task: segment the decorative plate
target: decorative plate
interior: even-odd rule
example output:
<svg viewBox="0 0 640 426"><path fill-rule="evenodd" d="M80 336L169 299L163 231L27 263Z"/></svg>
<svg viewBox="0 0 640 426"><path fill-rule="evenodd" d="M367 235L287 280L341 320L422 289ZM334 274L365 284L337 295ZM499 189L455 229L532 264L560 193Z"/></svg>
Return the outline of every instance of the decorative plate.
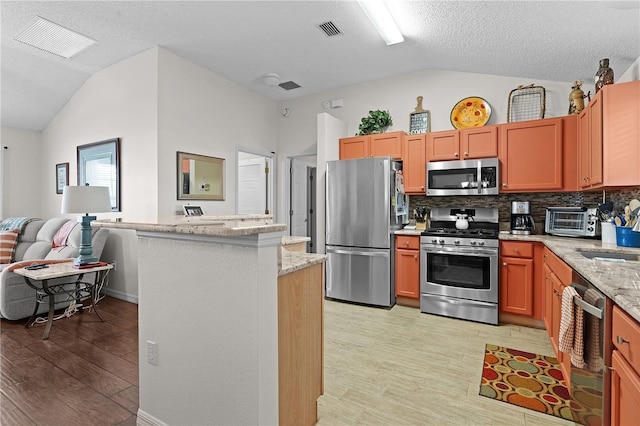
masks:
<svg viewBox="0 0 640 426"><path fill-rule="evenodd" d="M453 126L457 129L480 127L485 125L489 121L491 114L491 107L485 100L479 97L468 97L458 102L453 108L451 112L450 119Z"/></svg>

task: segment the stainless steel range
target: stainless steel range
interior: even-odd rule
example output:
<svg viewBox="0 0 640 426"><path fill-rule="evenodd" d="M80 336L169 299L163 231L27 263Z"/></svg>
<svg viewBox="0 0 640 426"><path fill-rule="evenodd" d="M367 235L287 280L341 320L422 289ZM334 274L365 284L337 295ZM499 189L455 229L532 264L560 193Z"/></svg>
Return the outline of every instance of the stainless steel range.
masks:
<svg viewBox="0 0 640 426"><path fill-rule="evenodd" d="M498 265L499 235L498 208L433 208L430 214L431 227L421 233L421 257L420 261L421 281L420 287L421 295L420 304L421 312L498 325Z"/></svg>

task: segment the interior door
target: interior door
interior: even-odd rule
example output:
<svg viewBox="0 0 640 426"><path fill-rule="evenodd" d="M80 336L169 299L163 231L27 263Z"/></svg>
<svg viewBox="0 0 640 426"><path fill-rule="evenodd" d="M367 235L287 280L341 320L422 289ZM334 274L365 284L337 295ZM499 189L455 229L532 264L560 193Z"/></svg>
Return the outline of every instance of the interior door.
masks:
<svg viewBox="0 0 640 426"><path fill-rule="evenodd" d="M264 169L266 161L262 158L253 158L238 161L238 188L242 190L238 190L238 209L237 214L264 214L266 207L266 182Z"/></svg>

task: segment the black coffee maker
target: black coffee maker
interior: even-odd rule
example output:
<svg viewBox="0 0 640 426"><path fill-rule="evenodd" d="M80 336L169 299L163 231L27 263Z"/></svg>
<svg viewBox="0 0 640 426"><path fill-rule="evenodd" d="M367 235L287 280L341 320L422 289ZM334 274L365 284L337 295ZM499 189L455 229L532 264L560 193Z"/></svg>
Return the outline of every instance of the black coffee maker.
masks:
<svg viewBox="0 0 640 426"><path fill-rule="evenodd" d="M535 230L535 223L533 218L530 213L530 203L527 201L513 201L511 204L511 234L528 235L532 234Z"/></svg>

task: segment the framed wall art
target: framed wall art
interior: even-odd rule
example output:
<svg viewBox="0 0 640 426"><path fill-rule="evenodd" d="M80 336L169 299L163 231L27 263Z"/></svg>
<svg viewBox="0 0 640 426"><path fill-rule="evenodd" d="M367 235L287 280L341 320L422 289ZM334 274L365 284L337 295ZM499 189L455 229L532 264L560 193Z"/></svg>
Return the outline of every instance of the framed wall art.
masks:
<svg viewBox="0 0 640 426"><path fill-rule="evenodd" d="M409 133L414 134L425 133L430 132L430 111L422 109L422 103L423 97L418 95L417 100L417 105L414 112L410 113L410 129Z"/></svg>
<svg viewBox="0 0 640 426"><path fill-rule="evenodd" d="M69 184L69 162L56 164L56 194L63 194L63 188Z"/></svg>
<svg viewBox="0 0 640 426"><path fill-rule="evenodd" d="M109 188L112 211L116 212L120 211L120 179L119 156L119 138L115 138L107 140L83 145L77 147L77 161L78 167L77 184L80 186L88 185L95 186L105 186Z"/></svg>

